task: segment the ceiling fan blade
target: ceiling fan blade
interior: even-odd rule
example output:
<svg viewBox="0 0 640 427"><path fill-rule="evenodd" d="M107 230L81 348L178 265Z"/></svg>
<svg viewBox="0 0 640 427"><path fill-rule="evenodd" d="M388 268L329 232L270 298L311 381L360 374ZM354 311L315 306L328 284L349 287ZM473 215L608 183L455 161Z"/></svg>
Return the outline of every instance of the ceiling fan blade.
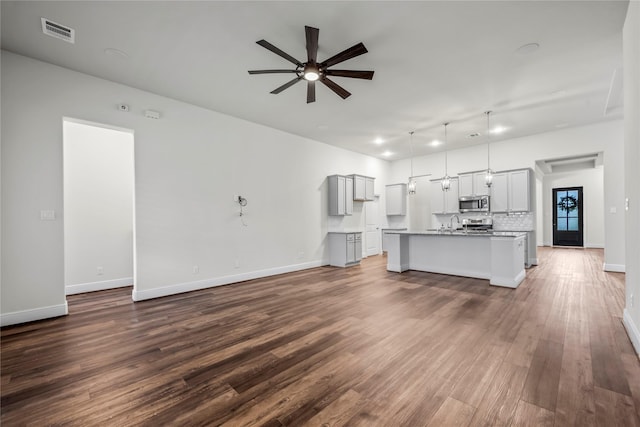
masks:
<svg viewBox="0 0 640 427"><path fill-rule="evenodd" d="M256 42L258 44L274 53L291 62L297 66L302 66L303 64L299 61L290 55L281 50L263 39Z"/></svg>
<svg viewBox="0 0 640 427"><path fill-rule="evenodd" d="M365 79L371 80L374 74L374 71L368 71L346 70L325 70L325 75L354 78Z"/></svg>
<svg viewBox="0 0 640 427"><path fill-rule="evenodd" d="M349 92L331 80L325 77L320 80L320 81L328 87L342 98L345 99L351 95Z"/></svg>
<svg viewBox="0 0 640 427"><path fill-rule="evenodd" d="M321 67L325 68L339 63L368 52L363 43L359 43L335 55L321 63Z"/></svg>
<svg viewBox="0 0 640 427"><path fill-rule="evenodd" d="M302 76L299 76L279 87L270 92L270 93L275 94L277 94L290 87L302 79Z"/></svg>
<svg viewBox="0 0 640 427"><path fill-rule="evenodd" d="M305 26L306 40L306 47L308 58L308 62L316 63L317 57L318 43L319 29L307 26Z"/></svg>
<svg viewBox="0 0 640 427"><path fill-rule="evenodd" d="M252 70L247 72L250 74L262 74L281 73L295 73L298 71L296 70L277 69L274 69L270 70Z"/></svg>
<svg viewBox="0 0 640 427"><path fill-rule="evenodd" d="M315 81L308 81L307 88L307 103L311 103L316 101L315 93Z"/></svg>

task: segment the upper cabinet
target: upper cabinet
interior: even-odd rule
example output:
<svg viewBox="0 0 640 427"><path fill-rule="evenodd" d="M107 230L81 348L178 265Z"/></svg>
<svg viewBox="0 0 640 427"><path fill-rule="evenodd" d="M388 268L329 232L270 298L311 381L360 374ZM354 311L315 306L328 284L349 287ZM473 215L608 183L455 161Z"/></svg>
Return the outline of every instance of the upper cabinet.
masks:
<svg viewBox="0 0 640 427"><path fill-rule="evenodd" d="M441 180L435 180L431 181L430 195L431 209L431 214L448 214L459 213L459 205L458 201L459 195L459 186L461 183L458 178L450 178L450 189L447 191L443 191L441 185Z"/></svg>
<svg viewBox="0 0 640 427"><path fill-rule="evenodd" d="M485 179L486 171L480 172L459 174L459 197L482 195L489 195L489 189L485 183Z"/></svg>
<svg viewBox="0 0 640 427"><path fill-rule="evenodd" d="M386 185L385 191L386 215L406 215L406 206L407 188L407 184L402 183L398 184Z"/></svg>
<svg viewBox="0 0 640 427"><path fill-rule="evenodd" d="M328 205L329 211L329 215L343 216L344 215L352 215L353 211L353 181L352 176L332 175L327 178L329 189L328 188L329 201Z"/></svg>
<svg viewBox="0 0 640 427"><path fill-rule="evenodd" d="M491 189L491 195L490 206L492 212L528 212L531 208L530 200L531 196L530 188L531 176L531 169L523 169L496 173L493 178L493 183Z"/></svg>
<svg viewBox="0 0 640 427"><path fill-rule="evenodd" d="M355 174L350 176L353 180L353 200L358 201L371 201L375 199L374 192L374 182L375 178Z"/></svg>
<svg viewBox="0 0 640 427"><path fill-rule="evenodd" d="M510 211L523 212L530 210L530 191L531 169L526 169L509 172L509 207Z"/></svg>
<svg viewBox="0 0 640 427"><path fill-rule="evenodd" d="M508 179L509 175L506 171L501 173L497 173L493 175L492 185L490 191L490 210L493 212L508 212L509 207L508 196Z"/></svg>

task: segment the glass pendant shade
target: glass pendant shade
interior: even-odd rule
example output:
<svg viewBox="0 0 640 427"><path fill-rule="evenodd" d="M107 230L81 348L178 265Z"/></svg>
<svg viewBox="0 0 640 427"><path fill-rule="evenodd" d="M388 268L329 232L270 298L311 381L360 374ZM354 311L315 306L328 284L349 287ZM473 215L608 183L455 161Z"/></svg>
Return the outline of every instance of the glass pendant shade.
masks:
<svg viewBox="0 0 640 427"><path fill-rule="evenodd" d="M485 183L487 187L491 187L493 178L493 172L491 169L487 169L485 176Z"/></svg>
<svg viewBox="0 0 640 427"><path fill-rule="evenodd" d="M450 181L450 177L447 175L445 175L441 182L441 186L443 191L448 191L450 188L451 183Z"/></svg>
<svg viewBox="0 0 640 427"><path fill-rule="evenodd" d="M410 178L408 184L408 194L410 195L414 195L416 192L416 181L412 178Z"/></svg>
<svg viewBox="0 0 640 427"><path fill-rule="evenodd" d="M414 131L410 131L412 132L409 132L410 136L410 149L411 155L410 172L411 174L408 181L408 194L413 196L416 192L416 188L417 184L414 178L413 169L413 137Z"/></svg>
<svg viewBox="0 0 640 427"><path fill-rule="evenodd" d="M490 117L491 111L487 111L485 112L487 119L487 168L485 176L485 185L489 188L491 187L493 178L493 172L490 167Z"/></svg>
<svg viewBox="0 0 640 427"><path fill-rule="evenodd" d="M450 176L448 174L448 160L447 151L445 151L445 175L441 180L441 187L443 192L449 191L451 184ZM447 127L449 124L448 122L443 124L444 125L445 143L446 146L445 149L449 149L447 144L448 140L447 135Z"/></svg>

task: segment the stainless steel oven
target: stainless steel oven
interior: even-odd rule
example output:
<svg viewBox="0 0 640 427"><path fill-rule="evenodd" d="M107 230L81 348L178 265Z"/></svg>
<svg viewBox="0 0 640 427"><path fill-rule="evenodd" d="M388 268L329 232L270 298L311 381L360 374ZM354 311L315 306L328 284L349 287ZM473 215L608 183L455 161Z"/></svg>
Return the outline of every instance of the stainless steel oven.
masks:
<svg viewBox="0 0 640 427"><path fill-rule="evenodd" d="M487 195L482 195L480 196L468 196L459 198L459 210L461 213L468 212L490 212L490 197Z"/></svg>

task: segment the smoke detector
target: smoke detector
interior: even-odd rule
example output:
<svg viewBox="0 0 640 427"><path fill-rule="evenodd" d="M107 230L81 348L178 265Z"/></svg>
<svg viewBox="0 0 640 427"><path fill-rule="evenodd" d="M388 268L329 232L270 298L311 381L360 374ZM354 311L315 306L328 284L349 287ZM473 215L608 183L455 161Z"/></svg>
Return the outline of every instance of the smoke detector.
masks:
<svg viewBox="0 0 640 427"><path fill-rule="evenodd" d="M43 33L52 37L60 39L73 44L75 43L75 30L69 27L57 23L50 20L46 18L41 18L42 29Z"/></svg>

